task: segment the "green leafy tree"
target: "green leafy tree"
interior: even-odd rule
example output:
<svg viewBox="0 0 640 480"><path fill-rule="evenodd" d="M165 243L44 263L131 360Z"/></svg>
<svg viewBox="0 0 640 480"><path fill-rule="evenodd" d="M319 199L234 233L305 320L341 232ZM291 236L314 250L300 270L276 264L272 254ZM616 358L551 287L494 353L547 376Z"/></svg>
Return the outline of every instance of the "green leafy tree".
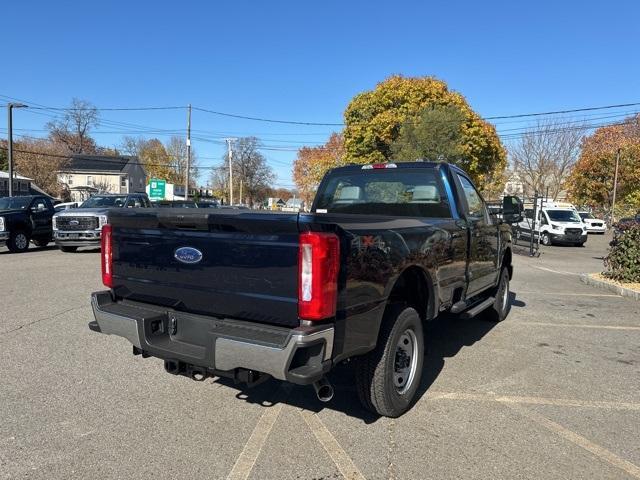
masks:
<svg viewBox="0 0 640 480"><path fill-rule="evenodd" d="M579 204L610 210L613 198L613 188L616 158L619 153L619 164L617 192L616 216L632 214L640 208L640 114L627 119L619 124L605 126L597 129L589 136L584 139L580 155L570 175L567 185L568 190L573 201Z"/></svg>
<svg viewBox="0 0 640 480"><path fill-rule="evenodd" d="M361 164L383 162L393 159L399 150L410 144L406 125L401 146L394 147L408 121L420 124L420 120L425 114L428 121L434 122L438 118L439 129L444 130L444 118L456 119L455 108L459 111L463 121L460 125L458 136L455 126L445 130L444 140L439 140L439 145L451 147L453 142L445 141L448 134L458 138L459 152L455 151L456 155L455 163L468 172L483 191L497 191L501 189L506 165L506 152L499 139L494 127L473 111L461 94L449 90L446 83L433 77L414 77L392 76L377 85L375 89L356 95L347 107L344 114L345 124L344 134L345 162Z"/></svg>
<svg viewBox="0 0 640 480"><path fill-rule="evenodd" d="M417 117L408 119L402 124L398 138L391 143L392 159L400 161L410 161L418 159L441 160L457 163L462 161L463 153L462 145L463 141L462 129L465 121L464 113L456 106L451 105L447 106L430 106L421 111Z"/></svg>

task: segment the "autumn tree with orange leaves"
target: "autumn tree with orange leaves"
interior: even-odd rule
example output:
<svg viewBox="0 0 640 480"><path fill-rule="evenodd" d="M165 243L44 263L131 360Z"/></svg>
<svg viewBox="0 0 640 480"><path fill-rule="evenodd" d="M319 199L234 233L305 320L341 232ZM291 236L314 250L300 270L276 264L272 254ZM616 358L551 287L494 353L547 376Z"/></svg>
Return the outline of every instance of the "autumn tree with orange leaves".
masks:
<svg viewBox="0 0 640 480"><path fill-rule="evenodd" d="M316 147L304 147L299 150L293 169L293 179L306 206L310 206L313 200L316 190L326 171L337 166L344 165L344 146L342 134L333 133L330 137L326 144Z"/></svg>
<svg viewBox="0 0 640 480"><path fill-rule="evenodd" d="M599 128L590 136L585 138L580 156L570 176L567 186L570 196L575 203L603 209L609 211L612 201L616 155L619 149L620 155L616 207L616 216L634 213L640 208L640 114L625 120L622 124L606 126Z"/></svg>

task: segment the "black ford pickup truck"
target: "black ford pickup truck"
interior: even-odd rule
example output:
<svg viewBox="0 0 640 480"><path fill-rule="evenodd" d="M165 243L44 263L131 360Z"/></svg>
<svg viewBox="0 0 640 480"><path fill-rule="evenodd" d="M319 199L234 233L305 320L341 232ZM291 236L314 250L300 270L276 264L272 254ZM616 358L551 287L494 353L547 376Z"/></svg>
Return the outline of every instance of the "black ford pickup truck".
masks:
<svg viewBox="0 0 640 480"><path fill-rule="evenodd" d="M0 245L6 245L11 252L19 253L27 250L31 241L40 247L46 246L52 239L52 218L54 214L54 206L48 197L36 195L32 196L5 197L0 199Z"/></svg>
<svg viewBox="0 0 640 480"><path fill-rule="evenodd" d="M380 415L398 417L411 406L420 381L424 355L423 324L445 310L468 316L482 315L499 322L509 313L509 281L512 275L511 227L490 216L482 198L464 171L445 163L416 162L342 167L329 171L320 185L310 213L284 213L215 209L148 209L112 211L102 233L102 280L109 290L93 293L92 302L95 320L88 325L94 331L122 336L132 342L134 354L163 358L166 371L200 380L210 376L225 376L251 384L270 377L299 384L314 384L319 400L330 401L334 391L324 375L339 362L354 358L358 393L364 406ZM503 221L517 221L523 208L516 197L506 197Z"/></svg>

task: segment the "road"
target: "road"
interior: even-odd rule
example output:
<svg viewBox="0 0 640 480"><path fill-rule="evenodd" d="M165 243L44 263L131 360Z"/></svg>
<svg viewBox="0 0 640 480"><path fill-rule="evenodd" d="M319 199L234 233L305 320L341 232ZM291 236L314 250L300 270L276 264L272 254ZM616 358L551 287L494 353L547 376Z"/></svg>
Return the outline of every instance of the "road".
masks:
<svg viewBox="0 0 640 480"><path fill-rule="evenodd" d="M640 478L640 303L580 283L577 273L600 270L608 238L591 236L585 248L545 247L540 258L515 255L515 276L512 283L512 310L507 320L497 325L478 320L440 319L427 328L427 354L419 402L400 419L376 418L360 408L348 364L331 374L337 393L331 404L319 404L311 388L288 386L272 381L248 391L220 379L200 383L164 373L161 360L134 357L125 339L91 333L85 324L90 320L89 293L100 288L99 255L94 251L67 255L51 247L13 256L0 248L1 295L0 328L0 478L69 479L105 478L174 479L210 478L215 479L422 479L497 479Z"/></svg>

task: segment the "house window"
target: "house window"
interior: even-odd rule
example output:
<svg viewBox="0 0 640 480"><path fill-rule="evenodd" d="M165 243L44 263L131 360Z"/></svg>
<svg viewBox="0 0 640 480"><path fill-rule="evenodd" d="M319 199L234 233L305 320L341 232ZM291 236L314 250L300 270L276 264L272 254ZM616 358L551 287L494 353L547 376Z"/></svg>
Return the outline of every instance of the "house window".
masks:
<svg viewBox="0 0 640 480"><path fill-rule="evenodd" d="M66 183L69 185L73 185L73 175L69 175L68 174Z"/></svg>
<svg viewBox="0 0 640 480"><path fill-rule="evenodd" d="M143 179L141 178L139 178L139 186L140 188L143 187Z"/></svg>
<svg viewBox="0 0 640 480"><path fill-rule="evenodd" d="M121 176L121 187L126 187L127 185L127 178L123 176L122 178Z"/></svg>
<svg viewBox="0 0 640 480"><path fill-rule="evenodd" d="M93 186L94 184L93 176L87 176L86 186Z"/></svg>

